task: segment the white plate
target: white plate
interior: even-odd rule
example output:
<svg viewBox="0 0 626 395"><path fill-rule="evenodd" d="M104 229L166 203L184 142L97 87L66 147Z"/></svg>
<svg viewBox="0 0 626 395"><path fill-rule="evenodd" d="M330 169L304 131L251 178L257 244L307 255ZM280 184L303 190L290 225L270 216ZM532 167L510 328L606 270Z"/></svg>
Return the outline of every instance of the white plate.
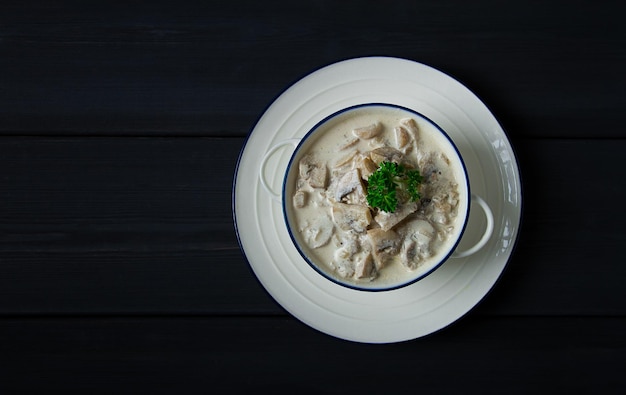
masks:
<svg viewBox="0 0 626 395"><path fill-rule="evenodd" d="M298 319L321 332L347 340L369 343L385 343L409 340L440 330L460 318L477 304L493 286L501 274L512 252L518 232L521 216L521 186L516 158L504 131L487 107L467 88L446 74L420 63L397 58L371 57L342 61L316 71L294 84L276 99L262 116L249 136L239 158L233 189L233 205L235 224L240 244L254 272L261 283L277 302ZM285 139L302 137L320 120L344 107L371 102L384 102L411 108L429 117L449 134L461 152L468 169L472 191L483 197L491 207L495 220L494 236L482 250L468 258L449 260L429 276L407 287L385 292L367 292L350 289L331 282L312 269L300 255L289 237L281 207L261 186L258 178L261 160L270 147ZM292 151L286 148L274 155L268 163L268 180L276 192L280 191L286 167ZM459 249L472 244L482 235L484 223L480 210L473 210Z"/></svg>

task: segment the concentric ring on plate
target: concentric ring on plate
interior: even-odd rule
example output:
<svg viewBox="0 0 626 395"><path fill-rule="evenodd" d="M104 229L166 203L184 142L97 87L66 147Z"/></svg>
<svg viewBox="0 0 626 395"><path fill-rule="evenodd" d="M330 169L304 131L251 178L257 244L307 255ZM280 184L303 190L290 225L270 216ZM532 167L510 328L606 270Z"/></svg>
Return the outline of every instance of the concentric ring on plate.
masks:
<svg viewBox="0 0 626 395"><path fill-rule="evenodd" d="M287 89L267 108L246 140L237 165L233 187L233 213L239 242L252 270L262 285L279 304L298 319L321 332L347 340L372 343L395 342L417 338L441 329L455 321L474 307L494 285L504 269L513 250L519 229L522 205L519 172L514 152L502 128L486 106L467 88L446 74L417 62L394 58L374 57L347 60L327 66L310 74ZM424 279L405 287L385 292L361 292L338 285L322 277L306 263L293 244L284 223L282 208L265 193L258 180L258 171L263 156L273 144L288 138L300 138L320 120L336 111L353 105L374 102L392 103L419 111L441 126L454 139L465 161L473 192L481 194L491 207L495 218L494 235L486 246L472 257L448 261ZM460 245L473 242L472 237L482 225L470 212L470 219ZM269 169L286 166L291 154L283 151L268 165ZM269 179L273 187L280 190L283 179L280 175Z"/></svg>

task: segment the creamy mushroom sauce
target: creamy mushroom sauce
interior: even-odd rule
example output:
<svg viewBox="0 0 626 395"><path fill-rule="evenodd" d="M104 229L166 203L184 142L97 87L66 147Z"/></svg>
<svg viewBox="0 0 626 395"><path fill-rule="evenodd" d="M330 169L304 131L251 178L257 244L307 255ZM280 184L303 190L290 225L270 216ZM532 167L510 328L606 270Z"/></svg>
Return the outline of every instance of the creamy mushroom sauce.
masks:
<svg viewBox="0 0 626 395"><path fill-rule="evenodd" d="M324 129L315 133L295 163L288 196L292 199L286 203L292 231L303 254L322 271L340 282L369 287L384 287L405 282L420 271L427 271L447 255L458 238L458 232L464 218L458 215L460 198L457 180L464 179L462 163L451 163L451 159L458 159L453 147L435 126L412 113L399 108L386 106L356 108L322 125ZM420 187L421 201L400 203L393 215L369 207L366 200L367 179L383 160L400 163L407 168L418 169L424 178Z"/></svg>

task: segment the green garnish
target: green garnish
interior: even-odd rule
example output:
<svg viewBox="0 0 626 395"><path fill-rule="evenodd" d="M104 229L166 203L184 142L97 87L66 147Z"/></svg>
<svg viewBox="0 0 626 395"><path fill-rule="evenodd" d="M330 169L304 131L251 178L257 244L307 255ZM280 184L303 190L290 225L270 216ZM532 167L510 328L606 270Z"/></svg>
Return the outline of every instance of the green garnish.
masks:
<svg viewBox="0 0 626 395"><path fill-rule="evenodd" d="M420 199L419 186L422 181L422 177L417 169L413 170L406 169L404 166L391 162L382 162L377 170L369 176L367 188L367 201L371 208L378 208L386 212L393 213L397 209L399 198L403 201L417 201Z"/></svg>

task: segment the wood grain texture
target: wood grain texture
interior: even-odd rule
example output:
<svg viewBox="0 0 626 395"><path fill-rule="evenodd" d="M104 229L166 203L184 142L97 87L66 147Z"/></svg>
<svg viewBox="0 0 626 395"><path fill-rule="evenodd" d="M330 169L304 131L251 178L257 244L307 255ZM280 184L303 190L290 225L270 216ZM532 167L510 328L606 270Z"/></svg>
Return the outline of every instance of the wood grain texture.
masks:
<svg viewBox="0 0 626 395"><path fill-rule="evenodd" d="M159 1L146 3L111 2L101 6L80 3L20 2L4 7L0 17L0 134L83 134L244 136L269 103L293 82L320 67L347 58L376 55L407 58L434 66L462 81L492 108L513 137L624 137L626 83L621 74L626 67L626 26L622 22L620 8L615 2L527 2L513 6L496 2L434 1L388 3L355 1L302 3L235 1L219 3L201 1L185 3Z"/></svg>
<svg viewBox="0 0 626 395"><path fill-rule="evenodd" d="M268 391L280 394L324 394L400 393L418 386L424 393L456 393L462 388L465 392L526 394L531 393L620 393L626 383L622 368L626 360L626 344L623 334L626 324L625 318L521 317L471 318L431 336L413 341L386 345L366 345L347 342L321 334L289 317L232 317L228 319L208 318L144 318L0 319L0 338L13 340L0 343L0 390L4 393L141 393L160 394L183 393L246 393Z"/></svg>

